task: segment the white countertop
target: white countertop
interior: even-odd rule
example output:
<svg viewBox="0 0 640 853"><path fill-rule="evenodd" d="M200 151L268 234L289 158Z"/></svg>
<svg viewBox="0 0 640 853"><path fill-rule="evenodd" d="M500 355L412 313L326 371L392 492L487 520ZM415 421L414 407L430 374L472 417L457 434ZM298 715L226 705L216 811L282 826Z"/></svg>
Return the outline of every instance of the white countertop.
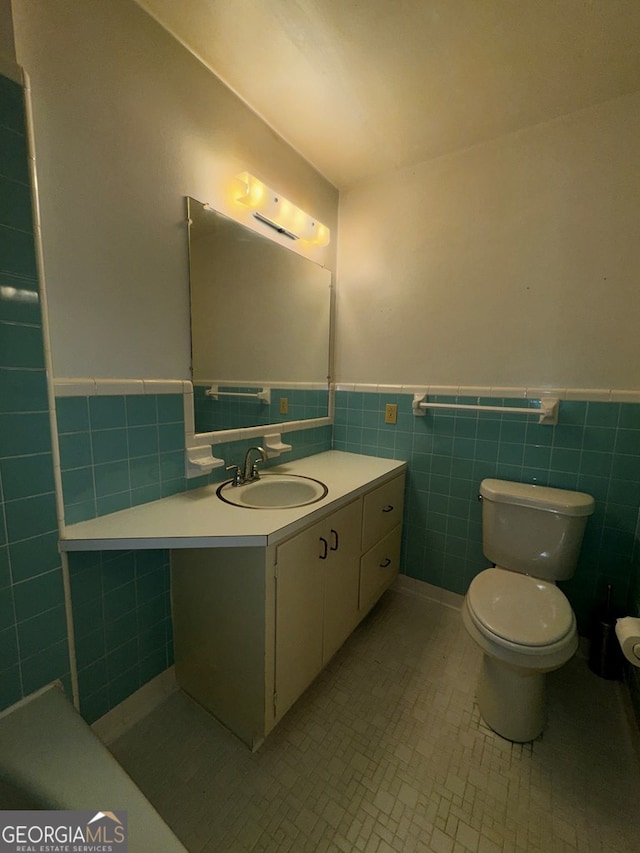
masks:
<svg viewBox="0 0 640 853"><path fill-rule="evenodd" d="M338 451L328 451L313 456L269 468L267 472L303 475L320 480L328 486L328 493L322 500L310 505L288 509L253 509L237 507L223 502L215 495L220 483L188 491L104 516L67 526L60 539L61 551L173 548L195 548L264 546L281 541L324 515L328 508L337 509L352 499L401 473L406 467L406 462L366 456Z"/></svg>

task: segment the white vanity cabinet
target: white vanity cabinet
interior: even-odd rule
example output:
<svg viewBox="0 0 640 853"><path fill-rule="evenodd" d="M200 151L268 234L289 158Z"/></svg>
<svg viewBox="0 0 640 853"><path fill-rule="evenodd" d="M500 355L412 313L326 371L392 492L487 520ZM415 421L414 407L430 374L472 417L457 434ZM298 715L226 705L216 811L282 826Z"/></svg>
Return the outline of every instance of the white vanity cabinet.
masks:
<svg viewBox="0 0 640 853"><path fill-rule="evenodd" d="M398 571L405 472L332 511L329 504L326 514L291 536L265 548L247 547L174 550L172 554L172 595L176 676L180 686L250 746L255 749L322 669L394 579Z"/></svg>
<svg viewBox="0 0 640 853"><path fill-rule="evenodd" d="M263 510L242 508L219 500L214 484L66 527L59 543L63 551L113 550L162 548L171 550L173 621L176 677L179 685L252 748L257 747L365 616L398 572L405 462L336 451L327 451L274 467L270 472L319 479L327 485L328 496L309 506Z"/></svg>

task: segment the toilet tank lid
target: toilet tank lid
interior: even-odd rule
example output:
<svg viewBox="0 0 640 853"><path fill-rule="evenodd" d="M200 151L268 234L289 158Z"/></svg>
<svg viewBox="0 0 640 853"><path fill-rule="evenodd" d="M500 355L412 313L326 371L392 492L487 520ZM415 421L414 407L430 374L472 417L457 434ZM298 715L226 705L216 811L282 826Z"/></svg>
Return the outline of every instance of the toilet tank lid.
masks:
<svg viewBox="0 0 640 853"><path fill-rule="evenodd" d="M545 510L568 516L588 516L592 514L595 506L595 502L592 496L585 493L543 486L493 479L486 479L481 482L480 493L483 498L497 502L517 505Z"/></svg>

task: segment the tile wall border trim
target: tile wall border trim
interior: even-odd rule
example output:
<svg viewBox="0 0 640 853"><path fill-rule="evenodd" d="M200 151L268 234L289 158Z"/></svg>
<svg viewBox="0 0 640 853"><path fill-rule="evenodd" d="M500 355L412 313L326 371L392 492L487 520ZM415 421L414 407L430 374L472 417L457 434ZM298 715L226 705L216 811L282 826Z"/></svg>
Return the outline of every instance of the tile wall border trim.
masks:
<svg viewBox="0 0 640 853"><path fill-rule="evenodd" d="M335 387L337 391L386 394L411 394L465 397L537 399L551 397L566 401L636 403L640 403L640 390L627 389L569 388L562 388L518 386L477 386L455 385L399 385L350 383L338 382Z"/></svg>
<svg viewBox="0 0 640 853"><path fill-rule="evenodd" d="M123 396L149 394L182 394L192 387L188 380L150 379L121 379L77 377L79 378L54 378L55 397L93 396Z"/></svg>
<svg viewBox="0 0 640 853"><path fill-rule="evenodd" d="M73 377L54 378L55 397L59 397L158 394L171 394L182 393L192 390L190 380L158 379L132 379ZM256 380L224 380L199 380L193 384L202 387L211 385L230 386L277 388L283 387L300 390L313 390L326 391L328 387L327 383L315 382L264 382Z"/></svg>

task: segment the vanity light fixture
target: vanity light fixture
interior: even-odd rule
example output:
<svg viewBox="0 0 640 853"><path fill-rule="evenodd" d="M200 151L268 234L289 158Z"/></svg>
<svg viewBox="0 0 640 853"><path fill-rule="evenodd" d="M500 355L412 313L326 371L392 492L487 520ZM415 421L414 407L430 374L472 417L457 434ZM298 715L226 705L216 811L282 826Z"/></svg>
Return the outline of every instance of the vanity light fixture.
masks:
<svg viewBox="0 0 640 853"><path fill-rule="evenodd" d="M325 226L247 172L243 172L237 177L242 187L242 194L237 198L238 202L252 209L256 218L293 240L299 239L311 245L323 247L330 242L330 230Z"/></svg>

